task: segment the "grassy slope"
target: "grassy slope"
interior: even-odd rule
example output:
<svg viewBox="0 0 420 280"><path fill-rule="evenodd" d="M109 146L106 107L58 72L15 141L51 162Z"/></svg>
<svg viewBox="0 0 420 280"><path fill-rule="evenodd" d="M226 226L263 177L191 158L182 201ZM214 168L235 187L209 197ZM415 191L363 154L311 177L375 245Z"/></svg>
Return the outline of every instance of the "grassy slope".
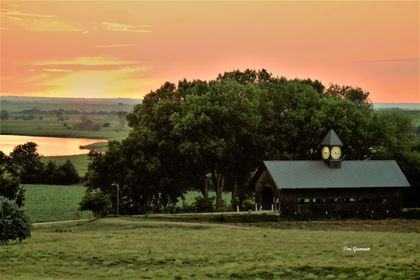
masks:
<svg viewBox="0 0 420 280"><path fill-rule="evenodd" d="M64 186L54 185L29 185L25 184L26 193L25 194L25 203L24 208L25 212L33 222L54 221L58 221L92 217L91 213L78 211L78 205L84 193L84 187L79 185Z"/></svg>
<svg viewBox="0 0 420 280"><path fill-rule="evenodd" d="M190 279L402 279L414 279L420 276L420 222L415 220L415 231L405 228L406 222L402 220L390 220L382 222L391 225L386 231L366 230L361 225L376 221L346 221L340 223L355 230L349 230L339 225L331 228L327 222L298 222L301 228L278 229L270 227L256 227L239 224L208 224L159 221L144 218L123 217L103 219L78 225L52 225L35 228L32 238L21 244L11 244L0 249L0 274L2 279ZM344 252L343 246L371 247L371 252Z"/></svg>

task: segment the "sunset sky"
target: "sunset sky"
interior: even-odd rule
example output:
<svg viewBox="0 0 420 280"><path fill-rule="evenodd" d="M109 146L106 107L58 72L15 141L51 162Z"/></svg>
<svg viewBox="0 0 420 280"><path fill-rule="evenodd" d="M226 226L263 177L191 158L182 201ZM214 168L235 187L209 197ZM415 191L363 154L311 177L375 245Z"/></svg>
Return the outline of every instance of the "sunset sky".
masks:
<svg viewBox="0 0 420 280"><path fill-rule="evenodd" d="M419 83L420 69L419 40L419 1L196 1L1 1L1 68L0 95L64 97L121 97L140 98L151 90L157 88L166 81L176 82L181 79L215 79L218 73L237 69L265 69L277 76L319 79L327 86L331 83L359 86L370 92L370 99L374 102L420 102Z"/></svg>

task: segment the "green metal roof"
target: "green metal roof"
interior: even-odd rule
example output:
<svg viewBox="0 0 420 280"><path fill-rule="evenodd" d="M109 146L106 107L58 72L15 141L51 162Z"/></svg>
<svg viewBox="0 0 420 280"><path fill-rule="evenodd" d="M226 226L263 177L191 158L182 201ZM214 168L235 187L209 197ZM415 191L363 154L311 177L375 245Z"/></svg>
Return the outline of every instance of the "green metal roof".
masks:
<svg viewBox="0 0 420 280"><path fill-rule="evenodd" d="M343 144L341 140L338 136L333 129L330 129L323 139L321 143L321 145L338 146L343 146Z"/></svg>
<svg viewBox="0 0 420 280"><path fill-rule="evenodd" d="M349 160L341 162L341 168L331 168L323 161L264 161L264 164L271 176L278 189L302 189L325 188L360 188L383 187L410 187L409 183L395 160Z"/></svg>

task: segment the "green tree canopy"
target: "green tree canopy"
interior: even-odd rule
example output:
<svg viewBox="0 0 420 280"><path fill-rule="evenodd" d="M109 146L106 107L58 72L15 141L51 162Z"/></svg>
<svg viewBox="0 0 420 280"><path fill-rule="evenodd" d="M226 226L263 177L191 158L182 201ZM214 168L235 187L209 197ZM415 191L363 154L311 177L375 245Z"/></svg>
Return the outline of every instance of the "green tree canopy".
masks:
<svg viewBox="0 0 420 280"><path fill-rule="evenodd" d="M369 93L354 87L334 85L327 88L317 80L287 79L283 77L275 77L264 69L258 71L252 70L225 72L212 81L182 80L177 85L167 82L158 89L145 96L142 104L138 104L127 117L128 123L133 129L128 138L120 142L111 142L106 154L92 154L87 179L88 189L98 189L115 197L115 190L110 185L115 179L121 186L124 206L127 213L143 212L173 203L187 189L198 189L207 199L209 190L216 191L216 208L221 209L223 191L232 190L232 206L235 207L246 191L247 182L263 160L307 159L314 160L320 159L320 141L329 129L334 129L345 143L344 152L346 159L396 159L411 179L418 174L412 163L418 163L418 145L414 136L414 129L408 119L385 115L375 112L368 98Z"/></svg>

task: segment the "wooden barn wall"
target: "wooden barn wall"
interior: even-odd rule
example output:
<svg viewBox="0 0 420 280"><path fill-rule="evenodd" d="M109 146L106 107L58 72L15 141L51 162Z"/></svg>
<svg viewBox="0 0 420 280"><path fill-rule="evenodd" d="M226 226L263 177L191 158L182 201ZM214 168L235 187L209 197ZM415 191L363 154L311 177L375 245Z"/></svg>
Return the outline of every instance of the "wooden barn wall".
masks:
<svg viewBox="0 0 420 280"><path fill-rule="evenodd" d="M362 189L359 188L355 189L316 189L282 190L279 192L281 212L316 213L325 213L326 210L331 213L336 212L353 212L357 213L366 212L382 212L397 213L402 207L402 190L395 188L388 188Z"/></svg>

